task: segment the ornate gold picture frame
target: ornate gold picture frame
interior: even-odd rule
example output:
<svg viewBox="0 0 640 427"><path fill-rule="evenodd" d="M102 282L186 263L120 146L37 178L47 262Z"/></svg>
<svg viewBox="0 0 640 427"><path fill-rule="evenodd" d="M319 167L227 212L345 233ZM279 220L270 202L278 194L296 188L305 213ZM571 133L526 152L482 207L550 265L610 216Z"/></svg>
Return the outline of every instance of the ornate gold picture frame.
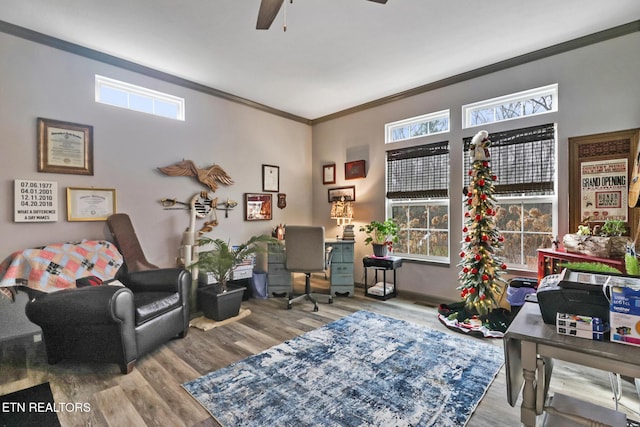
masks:
<svg viewBox="0 0 640 427"><path fill-rule="evenodd" d="M92 126L54 120L37 118L38 148L38 172L59 173L85 175L93 175L93 130Z"/></svg>
<svg viewBox="0 0 640 427"><path fill-rule="evenodd" d="M67 187L67 220L72 222L75 221L105 221L111 215L117 212L117 198L116 189Z"/></svg>

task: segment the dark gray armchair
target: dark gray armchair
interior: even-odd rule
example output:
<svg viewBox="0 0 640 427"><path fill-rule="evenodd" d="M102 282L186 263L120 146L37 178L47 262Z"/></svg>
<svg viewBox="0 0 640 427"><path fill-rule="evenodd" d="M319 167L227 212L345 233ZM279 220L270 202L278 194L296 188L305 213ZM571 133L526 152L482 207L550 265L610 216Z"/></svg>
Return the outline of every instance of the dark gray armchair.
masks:
<svg viewBox="0 0 640 427"><path fill-rule="evenodd" d="M137 359L173 338L186 336L189 326L189 292L191 284L191 274L185 270L172 268L149 270L126 274L119 278L125 287L109 285L94 286L70 289L42 295L28 302L25 309L28 318L42 329L49 364L54 364L63 359L94 362L118 363L123 374L130 373Z"/></svg>
<svg viewBox="0 0 640 427"><path fill-rule="evenodd" d="M119 364L123 374L131 372L137 359L173 338L186 336L189 328L190 311L189 296L192 283L191 272L176 268L159 268L147 261L128 214L120 213L108 217L107 224L115 242L123 256L125 262L117 277L124 287L111 285L91 286L63 290L39 296L27 303L25 308L28 319L42 328L49 363L53 364L63 359L94 362L107 362Z"/></svg>

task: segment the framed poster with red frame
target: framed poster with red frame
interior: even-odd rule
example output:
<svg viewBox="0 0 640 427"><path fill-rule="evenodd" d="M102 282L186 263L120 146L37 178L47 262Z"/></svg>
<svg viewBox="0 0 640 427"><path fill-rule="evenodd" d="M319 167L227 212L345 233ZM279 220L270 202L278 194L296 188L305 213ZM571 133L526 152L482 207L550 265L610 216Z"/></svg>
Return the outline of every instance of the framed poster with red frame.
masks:
<svg viewBox="0 0 640 427"><path fill-rule="evenodd" d="M361 178L367 177L366 176L365 160L354 161L345 163L345 180Z"/></svg>

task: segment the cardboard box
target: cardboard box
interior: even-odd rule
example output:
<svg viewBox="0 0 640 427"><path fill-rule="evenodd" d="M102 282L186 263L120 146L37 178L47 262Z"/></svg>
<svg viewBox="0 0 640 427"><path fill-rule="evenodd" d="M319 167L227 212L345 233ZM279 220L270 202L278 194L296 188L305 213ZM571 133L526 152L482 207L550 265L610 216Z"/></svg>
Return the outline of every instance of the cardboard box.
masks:
<svg viewBox="0 0 640 427"><path fill-rule="evenodd" d="M589 339L597 341L604 341L605 336L605 332L598 332L587 330L578 329L569 327L557 326L557 333L559 334L573 336L581 338Z"/></svg>
<svg viewBox="0 0 640 427"><path fill-rule="evenodd" d="M584 316L564 313L557 313L557 318L556 323L557 327L563 327L595 332L604 332L609 331L608 324L601 319L597 317Z"/></svg>
<svg viewBox="0 0 640 427"><path fill-rule="evenodd" d="M610 341L617 342L629 345L640 346L640 291L637 287L619 286L613 286L611 290L610 322L611 334Z"/></svg>

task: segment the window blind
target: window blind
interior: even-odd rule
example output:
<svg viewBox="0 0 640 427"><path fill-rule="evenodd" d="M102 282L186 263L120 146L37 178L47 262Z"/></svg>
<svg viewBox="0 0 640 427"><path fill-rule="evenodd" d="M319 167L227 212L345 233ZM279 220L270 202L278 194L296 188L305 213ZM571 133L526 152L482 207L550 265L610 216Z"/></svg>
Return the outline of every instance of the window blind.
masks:
<svg viewBox="0 0 640 427"><path fill-rule="evenodd" d="M387 151L387 199L405 199L436 198L448 197L449 175L449 141L435 143Z"/></svg>
<svg viewBox="0 0 640 427"><path fill-rule="evenodd" d="M506 196L518 196L522 194L533 195L554 195L555 153L556 132L554 123L538 126L518 129L490 134L491 146L489 147L492 172L498 177L495 186L495 194ZM464 147L465 189L469 184L470 178L466 172L470 169L472 161L469 154L469 148L472 137L463 138Z"/></svg>

